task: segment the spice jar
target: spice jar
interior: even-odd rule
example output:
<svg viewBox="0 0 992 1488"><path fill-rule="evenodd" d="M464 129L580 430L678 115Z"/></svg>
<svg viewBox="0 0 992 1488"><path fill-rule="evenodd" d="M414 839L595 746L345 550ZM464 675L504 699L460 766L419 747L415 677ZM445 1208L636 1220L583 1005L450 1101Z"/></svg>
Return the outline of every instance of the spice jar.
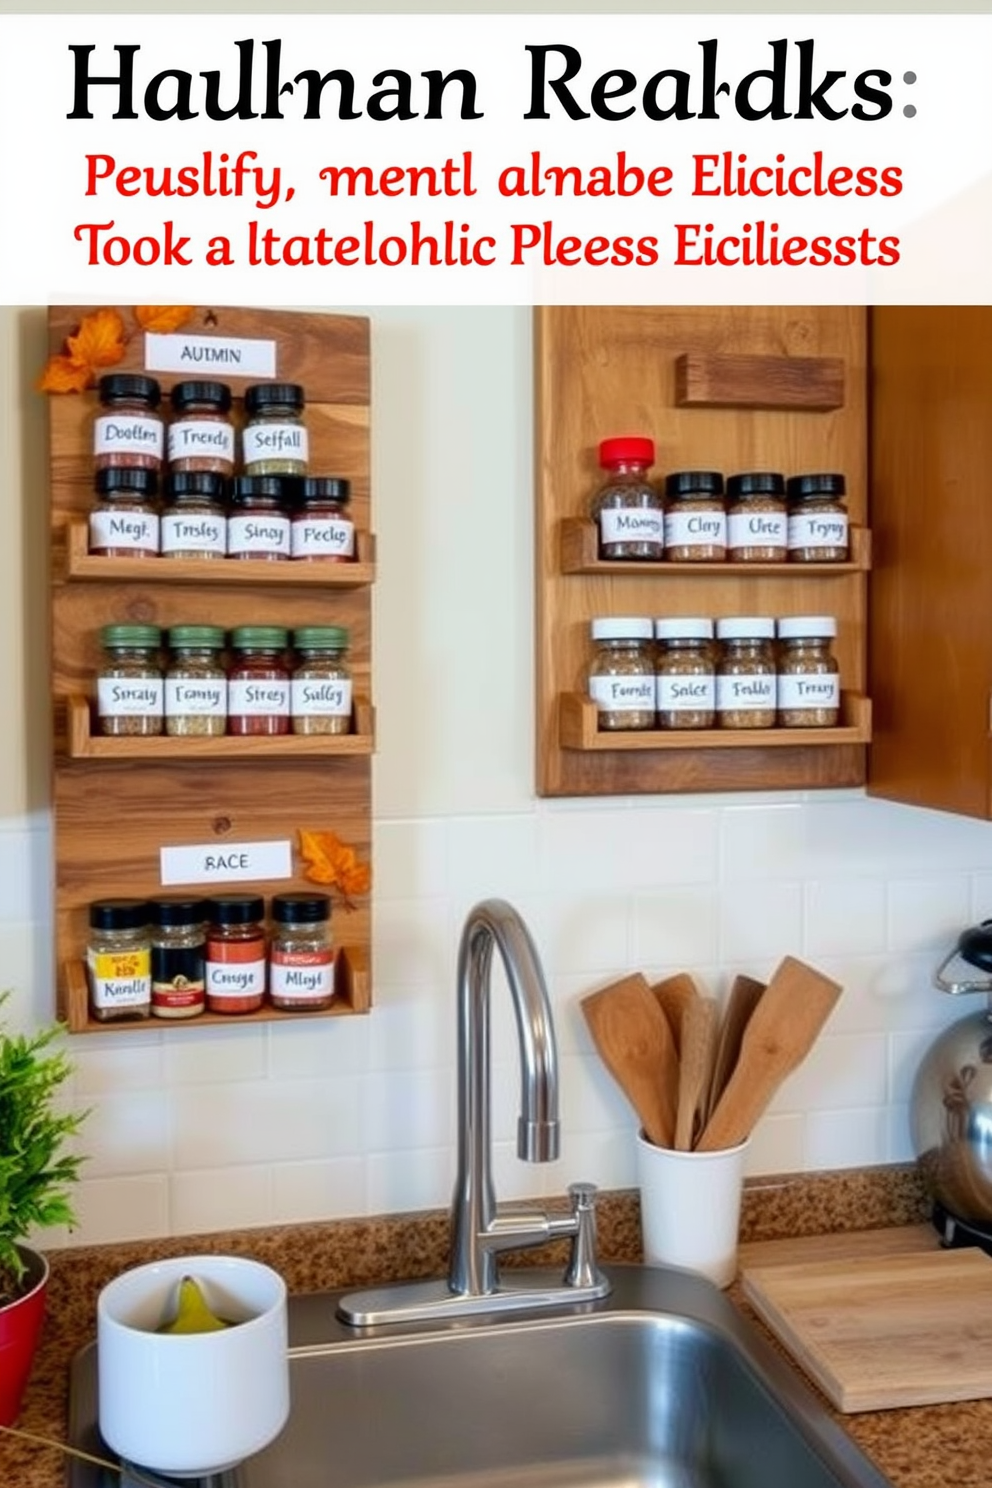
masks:
<svg viewBox="0 0 992 1488"><path fill-rule="evenodd" d="M775 621L769 617L730 617L716 620L716 633L720 646L716 683L716 720L718 727L742 729L771 728L776 721L776 668L772 643L775 635Z"/></svg>
<svg viewBox="0 0 992 1488"><path fill-rule="evenodd" d="M230 491L230 512L228 520L227 549L229 557L240 559L288 560L290 555L291 526L288 510L286 482L279 477L240 476L232 481Z"/></svg>
<svg viewBox="0 0 992 1488"><path fill-rule="evenodd" d="M86 955L91 1013L99 1022L143 1018L149 1015L151 1002L151 956L148 903L133 899L102 900L91 904L89 912L90 931Z"/></svg>
<svg viewBox="0 0 992 1488"><path fill-rule="evenodd" d="M665 546L667 560L675 562L705 562L724 561L727 551L727 521L724 496L724 481L721 473L712 471L680 471L671 473L666 477Z"/></svg>
<svg viewBox="0 0 992 1488"><path fill-rule="evenodd" d="M288 733L290 726L290 676L285 655L288 637L286 629L274 626L241 626L232 631L230 641L233 658L229 673L228 704L228 732L233 735L276 735Z"/></svg>
<svg viewBox="0 0 992 1488"><path fill-rule="evenodd" d="M775 472L750 472L731 476L727 483L728 509L728 557L735 562L778 562L787 559L787 512L784 477Z"/></svg>
<svg viewBox="0 0 992 1488"><path fill-rule="evenodd" d="M598 527L600 557L605 560L657 560L663 556L665 542L664 525L664 504L661 496L648 479L648 470L656 457L653 439L641 437L618 437L603 440L599 446L599 464L607 473L607 479L592 498L590 514Z"/></svg>
<svg viewBox="0 0 992 1488"><path fill-rule="evenodd" d="M591 623L591 634L595 649L588 677L588 694L597 706L597 725L600 730L628 730L651 729L655 724L655 696L654 663L651 653L654 627L650 618L596 618Z"/></svg>
<svg viewBox="0 0 992 1488"><path fill-rule="evenodd" d="M233 474L235 443L234 429L229 416L232 400L230 388L223 383L211 381L184 381L174 385L171 394L171 403L174 415L167 432L167 457L172 472L211 472L228 478Z"/></svg>
<svg viewBox="0 0 992 1488"><path fill-rule="evenodd" d="M263 1004L266 987L266 939L263 921L265 903L260 896L213 896L205 905L207 920L205 974L206 1005L209 1012L223 1014L242 1014L257 1011Z"/></svg>
<svg viewBox="0 0 992 1488"><path fill-rule="evenodd" d="M710 618L661 618L655 621L656 654L656 725L664 729L708 729L714 726L715 694L715 663L713 645L714 625Z"/></svg>
<svg viewBox="0 0 992 1488"><path fill-rule="evenodd" d="M270 383L249 386L245 391L244 404L247 422L243 432L243 466L246 474L255 476L278 475L301 476L306 474L308 455L308 432L303 420L304 390L298 384Z"/></svg>
<svg viewBox="0 0 992 1488"><path fill-rule="evenodd" d="M163 556L175 559L209 560L224 557L227 550L227 520L225 506L227 482L221 475L211 472L181 472L166 475L164 483L165 508L161 518L160 548Z"/></svg>
<svg viewBox="0 0 992 1488"><path fill-rule="evenodd" d="M301 627L294 631L293 642L299 659L291 678L290 705L292 733L299 735L344 734L351 732L352 710L352 683L350 670L345 660L350 635L345 627Z"/></svg>
<svg viewBox="0 0 992 1488"><path fill-rule="evenodd" d="M101 635L104 657L97 679L97 711L100 734L112 736L153 736L163 733L163 681L159 660L161 633L159 627L152 625L112 624L102 628Z"/></svg>
<svg viewBox="0 0 992 1488"><path fill-rule="evenodd" d="M171 1019L183 1019L197 1016L205 1010L205 914L203 900L188 898L164 898L151 901L149 907L151 930L151 1012L153 1016Z"/></svg>
<svg viewBox="0 0 992 1488"><path fill-rule="evenodd" d="M780 648L777 688L778 723L785 727L832 727L838 723L840 695L838 667L830 646L838 628L833 616L782 617L777 625Z"/></svg>
<svg viewBox="0 0 992 1488"><path fill-rule="evenodd" d="M296 495L297 503L291 521L291 557L296 560L347 562L355 559L355 525L346 512L351 494L348 480L330 477L305 477L300 481Z"/></svg>
<svg viewBox="0 0 992 1488"><path fill-rule="evenodd" d="M224 629L207 625L177 625L168 630L168 643L171 654L165 675L164 690L165 733L171 736L219 736L225 734L227 727L228 682L221 659L225 641Z"/></svg>
<svg viewBox="0 0 992 1488"><path fill-rule="evenodd" d="M155 557L160 549L160 521L156 505L158 490L158 474L150 469L113 466L97 470L94 483L97 499L90 511L88 522L88 551L95 556L127 558Z"/></svg>
<svg viewBox="0 0 992 1488"><path fill-rule="evenodd" d="M287 1011L317 1011L330 1009L334 994L335 955L330 934L331 901L327 894L282 894L273 896L269 967L269 994L272 1006Z"/></svg>
<svg viewBox="0 0 992 1488"><path fill-rule="evenodd" d="M96 470L118 467L143 468L157 473L162 465L164 442L164 424L158 409L161 399L160 386L154 379L138 374L116 373L101 377L97 386L102 411L94 420L93 441L94 466Z"/></svg>
<svg viewBox="0 0 992 1488"><path fill-rule="evenodd" d="M843 473L819 473L794 476L787 481L788 515L788 558L795 562L845 562L849 554L849 525L845 502L846 482Z"/></svg>

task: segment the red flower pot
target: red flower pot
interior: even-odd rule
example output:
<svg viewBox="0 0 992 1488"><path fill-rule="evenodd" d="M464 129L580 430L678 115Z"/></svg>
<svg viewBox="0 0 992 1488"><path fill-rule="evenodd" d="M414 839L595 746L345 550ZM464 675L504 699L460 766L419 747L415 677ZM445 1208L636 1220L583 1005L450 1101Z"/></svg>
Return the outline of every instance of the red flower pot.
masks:
<svg viewBox="0 0 992 1488"><path fill-rule="evenodd" d="M28 1380L44 1317L46 1288L49 1274L48 1262L43 1256L25 1247L18 1247L28 1267L22 1282L24 1290L18 1299L0 1307L0 1425L12 1425L16 1421Z"/></svg>

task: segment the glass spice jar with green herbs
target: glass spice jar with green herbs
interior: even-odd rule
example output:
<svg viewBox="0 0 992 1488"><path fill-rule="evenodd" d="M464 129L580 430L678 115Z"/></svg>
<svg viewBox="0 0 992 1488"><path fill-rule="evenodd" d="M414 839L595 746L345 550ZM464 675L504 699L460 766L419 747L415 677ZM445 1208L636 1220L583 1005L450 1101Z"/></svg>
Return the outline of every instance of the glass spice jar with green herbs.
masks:
<svg viewBox="0 0 992 1488"><path fill-rule="evenodd" d="M101 638L104 654L96 681L96 705L99 733L109 736L156 736L163 732L164 692L160 661L161 629L153 625L112 624L102 627Z"/></svg>
<svg viewBox="0 0 992 1488"><path fill-rule="evenodd" d="M176 625L168 630L169 658L165 675L164 696L165 733L177 737L207 737L224 735L227 729L227 707L228 681L222 661L226 635L222 628L206 625Z"/></svg>
<svg viewBox="0 0 992 1488"><path fill-rule="evenodd" d="M334 626L297 628L293 634L293 643L298 659L291 678L291 715L292 733L299 735L334 735L350 733L352 725L352 677L346 659L349 637L347 628Z"/></svg>

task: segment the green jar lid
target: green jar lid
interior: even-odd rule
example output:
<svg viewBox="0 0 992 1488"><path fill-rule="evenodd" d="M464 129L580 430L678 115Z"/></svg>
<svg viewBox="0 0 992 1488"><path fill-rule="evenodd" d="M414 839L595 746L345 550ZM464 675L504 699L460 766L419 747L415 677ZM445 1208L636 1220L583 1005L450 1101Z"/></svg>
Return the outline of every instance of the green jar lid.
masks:
<svg viewBox="0 0 992 1488"><path fill-rule="evenodd" d="M288 632L286 628L273 626L240 626L231 631L231 645L236 648L283 649L288 643Z"/></svg>
<svg viewBox="0 0 992 1488"><path fill-rule="evenodd" d="M111 647L129 646L146 648L159 646L161 642L161 631L158 626L141 624L111 624L103 627L101 631L101 639L104 646Z"/></svg>
<svg viewBox="0 0 992 1488"><path fill-rule="evenodd" d="M168 642L171 647L182 647L222 649L225 643L225 631L221 627L188 624L171 627L168 632Z"/></svg>
<svg viewBox="0 0 992 1488"><path fill-rule="evenodd" d="M295 629L293 633L293 643L296 648L309 650L320 649L328 649L339 650L347 648L349 640L349 632L346 627L334 626L308 626Z"/></svg>

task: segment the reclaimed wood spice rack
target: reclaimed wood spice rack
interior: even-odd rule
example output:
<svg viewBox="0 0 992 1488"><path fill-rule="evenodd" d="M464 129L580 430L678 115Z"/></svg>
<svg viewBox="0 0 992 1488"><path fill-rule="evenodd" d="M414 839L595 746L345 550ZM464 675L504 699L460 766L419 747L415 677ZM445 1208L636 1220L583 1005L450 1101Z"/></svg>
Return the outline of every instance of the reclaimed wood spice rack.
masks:
<svg viewBox="0 0 992 1488"><path fill-rule="evenodd" d="M96 391L50 396L51 632L54 715L53 779L57 992L60 1015L73 1033L228 1024L367 1012L371 1004L369 894L345 909L333 894L332 932L338 949L335 998L329 1013L289 1013L270 1008L235 1017L205 1013L182 1023L158 1018L104 1022L90 1016L85 965L89 906L93 900L183 892L241 892L270 895L312 888L299 853L298 831L333 832L367 863L371 853L371 756L374 742L371 697L371 587L376 573L369 476L370 400L369 325L362 317L197 307L177 335L271 342L276 350L274 376L239 376L229 363L211 372L232 387L235 423L241 421L241 397L248 383L272 380L300 383L305 389L310 473L349 479L358 558L351 564L98 557L87 551L87 515L93 501L92 422L98 407ZM349 735L252 737L103 737L95 728L92 706L103 625L114 622L216 624L227 628L266 621L292 629L304 624L338 624L348 627L354 699L353 726ZM292 842L292 879L162 888L160 862L162 846L288 841ZM145 339L127 306L119 308L129 334L124 359L111 370L153 374L166 397L177 377L145 366ZM88 308L69 306L49 311L50 350L59 353Z"/></svg>
<svg viewBox="0 0 992 1488"><path fill-rule="evenodd" d="M864 782L872 710L867 695L867 586L872 557L867 505L866 313L862 307L538 307L536 310L536 656L537 789L544 796L567 796L853 786ZM839 624L835 647L842 687L841 721L830 729L599 732L586 684L591 648L588 625L595 616L706 616L832 614ZM587 515L590 498L604 478L596 460L600 439L631 434L650 436L656 441L655 480L676 469L845 473L852 543L848 562L824 564L625 562L599 560L596 527Z"/></svg>

